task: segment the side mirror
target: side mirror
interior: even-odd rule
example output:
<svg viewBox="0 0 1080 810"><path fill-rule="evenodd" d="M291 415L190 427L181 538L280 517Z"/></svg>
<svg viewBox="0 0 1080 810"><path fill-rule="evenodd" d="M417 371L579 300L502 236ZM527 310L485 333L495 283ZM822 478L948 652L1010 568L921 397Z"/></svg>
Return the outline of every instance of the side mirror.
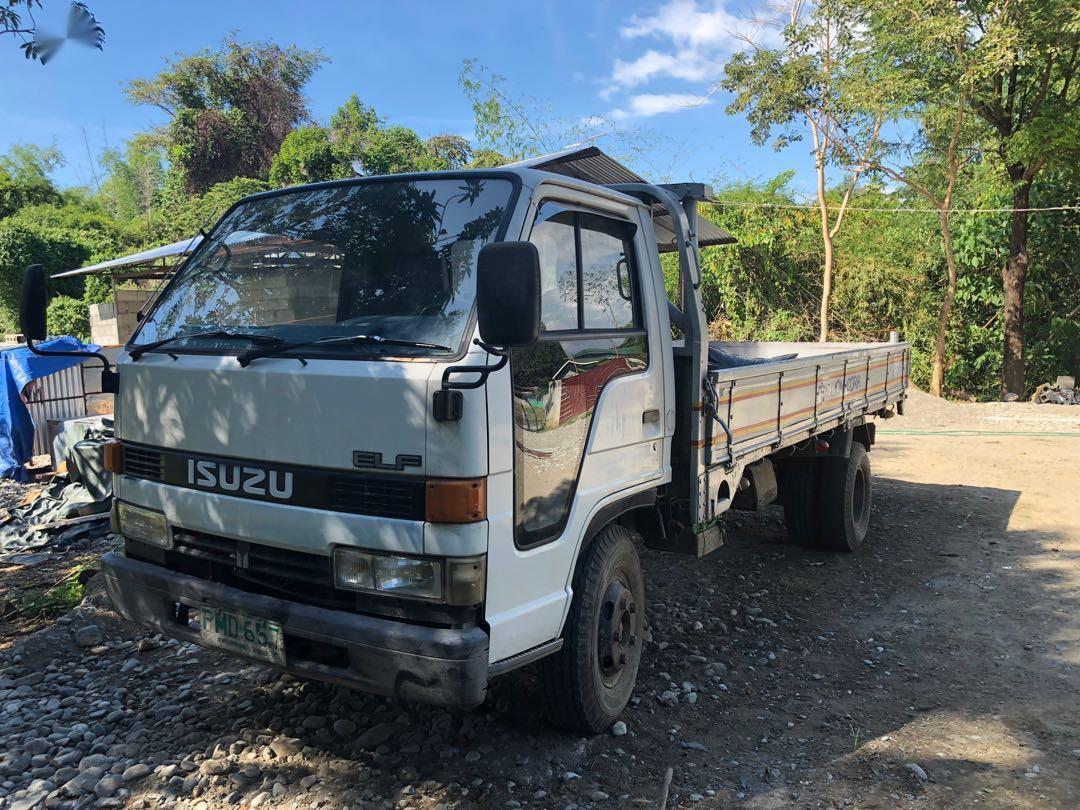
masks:
<svg viewBox="0 0 1080 810"><path fill-rule="evenodd" d="M103 393L117 393L119 388L119 379L105 355L92 351L61 351L37 348L34 344L45 340L47 336L47 307L48 293L44 268L40 265L30 265L25 269L20 301L20 328L27 341L27 348L34 354L43 356L94 357L102 362L101 384Z"/></svg>
<svg viewBox="0 0 1080 810"><path fill-rule="evenodd" d="M535 245L526 241L489 243L479 252L477 268L477 305L480 336L483 343L503 349L532 345L538 340L540 328L540 265L539 254Z"/></svg>
<svg viewBox="0 0 1080 810"><path fill-rule="evenodd" d="M47 302L47 290L45 273L42 265L30 265L25 269L20 302L20 328L25 337L34 341L44 341L47 336L46 316Z"/></svg>

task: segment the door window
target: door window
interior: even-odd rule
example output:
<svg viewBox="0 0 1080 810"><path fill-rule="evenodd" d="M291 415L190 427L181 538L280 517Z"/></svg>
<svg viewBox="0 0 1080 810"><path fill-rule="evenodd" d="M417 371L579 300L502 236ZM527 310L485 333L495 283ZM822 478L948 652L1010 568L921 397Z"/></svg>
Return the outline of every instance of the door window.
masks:
<svg viewBox="0 0 1080 810"><path fill-rule="evenodd" d="M536 225L531 237L540 252L542 285L541 320L543 328L538 344L511 351L515 425L515 478L518 545L529 546L557 538L564 529L596 406L606 382L623 375L645 371L648 365L647 343L638 300L639 281L633 251L634 226L626 221L581 212L565 211ZM567 261L566 245L573 244L572 260Z"/></svg>

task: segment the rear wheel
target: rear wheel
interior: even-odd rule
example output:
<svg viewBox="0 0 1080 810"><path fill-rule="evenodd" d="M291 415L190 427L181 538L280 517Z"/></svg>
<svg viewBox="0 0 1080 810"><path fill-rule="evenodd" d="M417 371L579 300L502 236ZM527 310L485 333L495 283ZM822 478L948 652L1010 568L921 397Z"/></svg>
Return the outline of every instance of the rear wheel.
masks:
<svg viewBox="0 0 1080 810"><path fill-rule="evenodd" d="M573 580L574 597L563 636L564 644L560 652L541 660L540 669L546 713L551 722L564 729L584 733L598 733L608 728L619 716L628 702L634 687L641 656L641 643L644 624L644 584L640 562L629 531L625 527L613 525L606 528L593 540L579 564Z"/></svg>
<svg viewBox="0 0 1080 810"><path fill-rule="evenodd" d="M818 494L818 508L820 519L820 543L822 548L850 553L860 547L864 541L869 527L872 503L872 476L868 453L862 444L853 441L849 458L825 458L822 463L820 487Z"/></svg>
<svg viewBox="0 0 1080 810"><path fill-rule="evenodd" d="M820 534L818 522L818 484L820 460L811 458L796 458L786 462L783 470L782 497L786 528L792 542L805 547L818 547Z"/></svg>

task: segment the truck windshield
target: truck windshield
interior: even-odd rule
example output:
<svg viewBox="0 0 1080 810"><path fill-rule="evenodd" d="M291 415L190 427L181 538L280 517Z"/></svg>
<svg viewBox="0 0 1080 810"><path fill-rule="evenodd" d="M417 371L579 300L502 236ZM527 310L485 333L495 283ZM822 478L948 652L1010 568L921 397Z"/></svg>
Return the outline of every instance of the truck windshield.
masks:
<svg viewBox="0 0 1080 810"><path fill-rule="evenodd" d="M507 214L513 189L511 181L495 177L391 179L298 189L242 202L215 227L177 277L168 285L128 346L169 340L167 351L243 351L252 343L219 337L225 333L243 333L290 343L363 333L389 339L385 344L331 341L304 348L304 354L439 354L439 349L400 345L404 341L459 347L474 303L476 260L481 247L495 239Z"/></svg>

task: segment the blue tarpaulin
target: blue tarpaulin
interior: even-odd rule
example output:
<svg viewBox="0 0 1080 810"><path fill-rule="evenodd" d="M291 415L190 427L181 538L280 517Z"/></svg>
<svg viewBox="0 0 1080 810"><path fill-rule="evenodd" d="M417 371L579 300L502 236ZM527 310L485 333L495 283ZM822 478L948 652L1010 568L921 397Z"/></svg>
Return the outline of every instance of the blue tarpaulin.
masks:
<svg viewBox="0 0 1080 810"><path fill-rule="evenodd" d="M5 351L0 356L4 364L0 372L0 477L12 477L18 480L26 480L27 474L24 465L32 457L35 427L21 393L28 383L84 362L83 358L34 355L28 348L21 347ZM62 337L40 343L38 348L65 351L96 351L99 347L95 345L85 345L73 337Z"/></svg>

